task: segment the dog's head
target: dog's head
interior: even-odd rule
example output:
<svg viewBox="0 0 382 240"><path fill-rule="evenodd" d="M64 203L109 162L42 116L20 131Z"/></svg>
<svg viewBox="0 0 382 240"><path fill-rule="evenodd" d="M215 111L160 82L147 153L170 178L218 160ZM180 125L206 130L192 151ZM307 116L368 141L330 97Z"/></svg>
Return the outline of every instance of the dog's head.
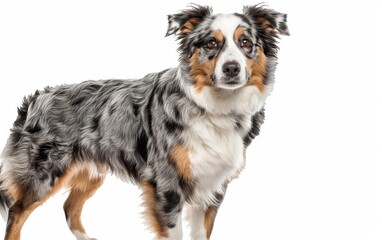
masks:
<svg viewBox="0 0 382 240"><path fill-rule="evenodd" d="M289 34L286 22L286 15L267 8L261 5L249 6L244 7L243 13L223 14L213 15L210 7L196 5L192 5L189 9L184 10L177 14L168 16L169 25L166 37L175 33L180 41L180 50L182 64L186 67L195 87L195 91L200 91L206 86L224 89L237 89L247 85L255 85L260 91L264 90L265 79L264 78L267 73L267 58L276 56L277 50L277 39L280 34L287 35Z"/></svg>

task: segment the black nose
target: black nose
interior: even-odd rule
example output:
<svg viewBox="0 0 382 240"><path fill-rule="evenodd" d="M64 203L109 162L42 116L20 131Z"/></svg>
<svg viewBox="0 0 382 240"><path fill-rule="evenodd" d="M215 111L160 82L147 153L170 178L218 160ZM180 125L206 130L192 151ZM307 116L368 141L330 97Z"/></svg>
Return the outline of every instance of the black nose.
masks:
<svg viewBox="0 0 382 240"><path fill-rule="evenodd" d="M223 72L226 76L231 77L236 77L240 72L240 67L239 63L238 63L234 61L230 61L232 62L227 62L224 64L223 65Z"/></svg>

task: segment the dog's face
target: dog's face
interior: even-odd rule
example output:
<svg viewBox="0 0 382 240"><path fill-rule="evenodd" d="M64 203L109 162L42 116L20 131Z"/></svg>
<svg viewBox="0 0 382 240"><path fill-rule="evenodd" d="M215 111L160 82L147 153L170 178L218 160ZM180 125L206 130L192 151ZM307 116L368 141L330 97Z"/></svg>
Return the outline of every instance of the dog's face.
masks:
<svg viewBox="0 0 382 240"><path fill-rule="evenodd" d="M244 7L243 13L225 14L213 15L211 8L194 5L189 9L184 10L180 13L168 16L169 24L167 35L176 34L180 41L180 47L181 59L187 67L194 84L196 91L200 91L206 86L224 89L237 89L247 85L255 85L261 92L264 88L264 76L267 70L267 57L274 57L277 51L276 41L279 33L288 35L288 29L286 23L286 15L263 7L258 5L249 7Z"/></svg>

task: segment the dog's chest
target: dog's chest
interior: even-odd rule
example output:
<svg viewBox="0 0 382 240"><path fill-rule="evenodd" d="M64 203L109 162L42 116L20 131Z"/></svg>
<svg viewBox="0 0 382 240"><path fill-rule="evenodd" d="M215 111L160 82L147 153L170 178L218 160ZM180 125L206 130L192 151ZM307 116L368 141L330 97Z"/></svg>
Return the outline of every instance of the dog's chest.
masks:
<svg viewBox="0 0 382 240"><path fill-rule="evenodd" d="M193 201L199 204L210 204L214 199L214 194L222 191L226 182L230 180L237 175L239 171L244 165L244 156L243 133L249 129L250 125L250 118L240 119L239 124L236 117L232 116L213 116L207 115L201 118L194 119L190 125L184 133L185 143L190 150L189 155L190 165L192 176L195 182L194 196ZM239 125L242 129L238 128Z"/></svg>

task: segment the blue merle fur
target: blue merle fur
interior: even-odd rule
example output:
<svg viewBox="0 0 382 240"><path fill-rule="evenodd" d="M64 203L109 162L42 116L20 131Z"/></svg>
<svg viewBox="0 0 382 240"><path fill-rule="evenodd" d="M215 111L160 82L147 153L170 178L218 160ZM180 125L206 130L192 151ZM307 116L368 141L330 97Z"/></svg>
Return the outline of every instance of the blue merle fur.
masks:
<svg viewBox="0 0 382 240"><path fill-rule="evenodd" d="M111 80L87 81L77 84L48 87L25 98L20 107L8 141L2 155L3 165L7 166L7 175L2 172L1 183L5 180L17 183L30 203L37 201L47 194L68 167L77 162L91 162L108 167L111 172L122 179L129 180L139 185L146 181L154 188L156 204L155 210L161 223L169 228L175 227L176 217L182 208L183 203L189 200L192 194L194 182L182 178L177 171L169 153L171 148L182 143L181 134L187 126L189 119L204 115L206 111L188 97L182 85L194 83L190 73L189 59L193 51L209 33L208 27L213 17L211 8L195 5L189 9L175 15L169 16L169 21L175 20L183 24L191 18L198 18L192 33L179 33L180 65L176 68L168 69L158 73L149 74L140 79L132 80ZM277 52L276 35L261 29L254 16L261 16L268 19L273 24L274 13L262 7L247 7L240 16L256 29L256 37L260 39L265 53L270 59L275 57ZM246 148L259 133L264 117L264 109L252 116L252 127L243 139ZM0 207L6 210L13 202L6 194L6 189L1 185ZM273 83L276 62L274 58L267 66L268 72L264 84ZM176 34L181 29L169 29L167 35ZM237 115L238 132L242 125L242 118ZM287 31L286 25L280 25L281 31ZM216 204L217 209L221 203L220 199ZM225 196L218 196L221 200Z"/></svg>

